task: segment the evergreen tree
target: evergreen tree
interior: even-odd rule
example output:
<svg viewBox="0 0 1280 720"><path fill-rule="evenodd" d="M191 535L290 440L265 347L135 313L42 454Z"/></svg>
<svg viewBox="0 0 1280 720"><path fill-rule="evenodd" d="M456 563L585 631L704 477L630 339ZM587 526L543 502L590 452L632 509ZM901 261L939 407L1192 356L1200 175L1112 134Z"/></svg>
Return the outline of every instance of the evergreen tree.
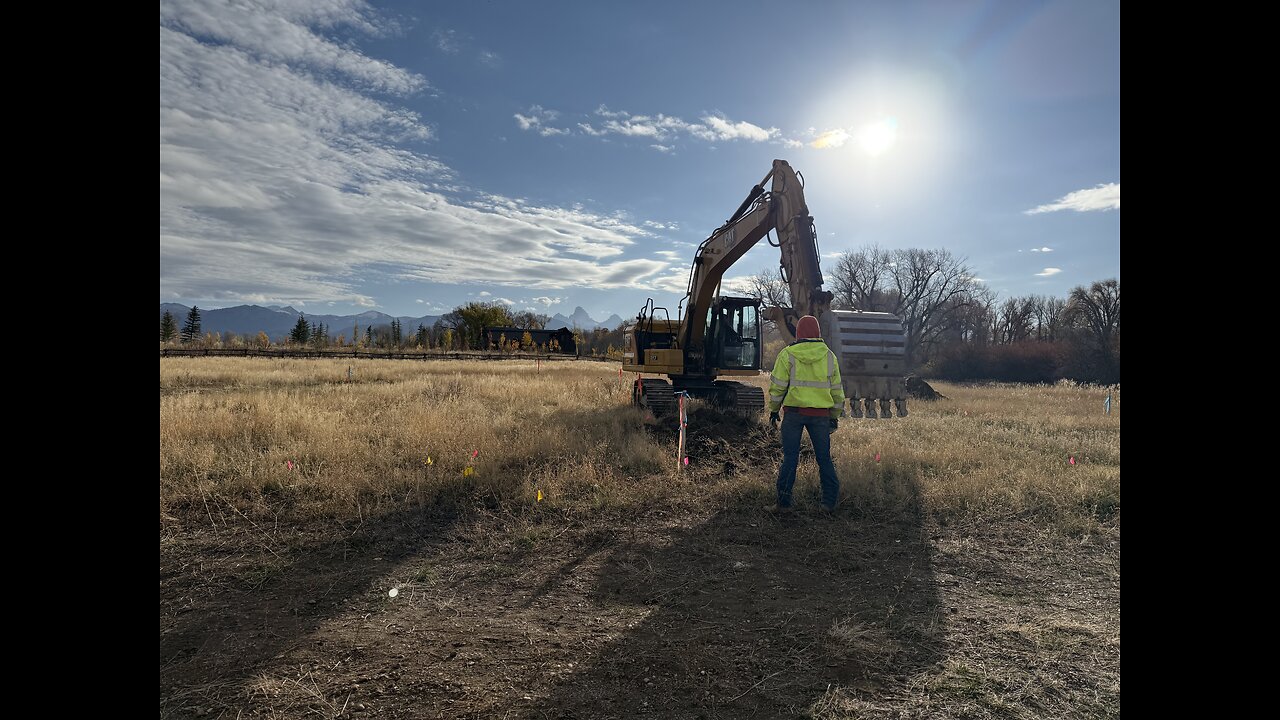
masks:
<svg viewBox="0 0 1280 720"><path fill-rule="evenodd" d="M370 325L366 327L365 340L365 347L372 347L373 343L372 326Z"/></svg>
<svg viewBox="0 0 1280 720"><path fill-rule="evenodd" d="M185 345L196 341L201 338L201 316L197 306L192 306L189 311L180 334L180 339Z"/></svg>
<svg viewBox="0 0 1280 720"><path fill-rule="evenodd" d="M290 334L290 339L294 344L305 345L311 337L311 328L304 315L300 315L298 320Z"/></svg>
<svg viewBox="0 0 1280 720"><path fill-rule="evenodd" d="M418 346L425 348L430 347L430 340L427 329L420 323L417 329L415 343Z"/></svg>
<svg viewBox="0 0 1280 720"><path fill-rule="evenodd" d="M165 343L172 341L177 334L177 329L176 322L171 313L167 309L161 319L160 330L160 340Z"/></svg>

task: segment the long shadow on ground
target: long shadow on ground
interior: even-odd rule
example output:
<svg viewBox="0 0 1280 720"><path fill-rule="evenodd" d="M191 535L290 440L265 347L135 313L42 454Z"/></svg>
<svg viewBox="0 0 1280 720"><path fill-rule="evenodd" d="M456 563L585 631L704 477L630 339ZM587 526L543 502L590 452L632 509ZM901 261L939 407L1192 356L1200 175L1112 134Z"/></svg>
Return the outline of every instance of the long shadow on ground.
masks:
<svg viewBox="0 0 1280 720"><path fill-rule="evenodd" d="M304 643L327 619L350 610L373 582L407 559L447 540L455 517L426 515L421 509L405 509L370 519L345 531L326 523L285 533L263 524L191 533L169 547L161 542L160 653L160 716L187 716L193 707L224 706L242 696L245 683L275 658Z"/></svg>
<svg viewBox="0 0 1280 720"><path fill-rule="evenodd" d="M629 717L704 718L788 717L819 711L828 691L839 686L881 696L940 658L939 605L932 576L930 544L914 511L891 522L862 522L846 514L831 518L807 516L776 518L745 504L751 499L741 497L736 505L693 527L659 531L641 541L618 546L600 571L593 598L604 609L618 604L644 607L647 615L521 714L539 718L618 718Z"/></svg>

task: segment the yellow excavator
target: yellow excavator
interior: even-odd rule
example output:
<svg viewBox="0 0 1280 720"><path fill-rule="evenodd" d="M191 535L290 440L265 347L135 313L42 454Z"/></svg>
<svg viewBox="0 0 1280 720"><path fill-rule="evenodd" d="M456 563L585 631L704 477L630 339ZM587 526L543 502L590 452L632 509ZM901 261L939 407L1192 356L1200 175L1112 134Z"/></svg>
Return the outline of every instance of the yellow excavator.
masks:
<svg viewBox="0 0 1280 720"><path fill-rule="evenodd" d="M629 372L667 375L671 380L638 377L633 386L633 404L663 415L675 409L677 391L709 400L722 408L741 413L758 413L765 408L764 391L756 385L718 378L757 377L761 368L762 332L760 299L720 295L720 283L726 271L761 239L776 231L780 260L781 277L788 285L792 307L767 307L764 314L791 343L797 320L806 314L817 317L825 342L839 357L845 392L853 417L891 417L895 408L899 417L907 415L905 387L905 340L900 320L892 314L831 309L833 294L824 290L814 223L803 197L803 178L785 160L774 160L772 168L731 217L698 246L691 268L686 295L677 308L676 320L650 299L624 330L623 369Z"/></svg>

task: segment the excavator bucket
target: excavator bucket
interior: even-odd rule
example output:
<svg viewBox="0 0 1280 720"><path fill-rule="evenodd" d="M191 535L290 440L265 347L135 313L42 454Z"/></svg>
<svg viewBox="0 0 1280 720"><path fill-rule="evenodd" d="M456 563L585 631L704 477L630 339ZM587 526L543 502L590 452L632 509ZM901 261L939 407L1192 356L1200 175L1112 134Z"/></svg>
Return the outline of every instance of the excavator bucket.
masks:
<svg viewBox="0 0 1280 720"><path fill-rule="evenodd" d="M831 310L825 313L827 325L821 332L839 358L844 389L853 417L890 418L895 407L900 418L907 415L905 383L905 338L900 320L890 313Z"/></svg>

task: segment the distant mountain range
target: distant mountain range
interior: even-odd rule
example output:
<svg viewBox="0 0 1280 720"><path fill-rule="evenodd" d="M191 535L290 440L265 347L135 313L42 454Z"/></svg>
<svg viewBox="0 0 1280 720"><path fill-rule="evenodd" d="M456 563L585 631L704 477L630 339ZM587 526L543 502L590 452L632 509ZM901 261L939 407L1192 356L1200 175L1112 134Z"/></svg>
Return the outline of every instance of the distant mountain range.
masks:
<svg viewBox="0 0 1280 720"><path fill-rule="evenodd" d="M242 305L220 309L201 309L201 328L203 332L232 333L242 335L255 335L259 332L266 332L274 341L287 336L297 322L300 312L289 306L272 306ZM413 316L392 316L378 311L369 311L355 315L339 315L305 314L310 324L324 323L335 338L339 334L350 336L358 323L362 332L370 325L376 327L389 325L393 319L399 319L406 335L415 332L419 324L429 328L439 319L439 315ZM582 307L577 307L569 317L556 313L546 327L553 329L564 327L592 330L598 327L615 328L623 321L615 313L602 323L591 318ZM179 303L160 303L159 317L169 310L180 329L190 308Z"/></svg>
<svg viewBox="0 0 1280 720"><path fill-rule="evenodd" d="M567 316L558 313L554 315L547 325L548 328L556 329L563 327L591 330L601 327L610 330L616 329L623 321L617 314L613 314L603 322L599 322L590 317L584 309L578 306L571 315Z"/></svg>
<svg viewBox="0 0 1280 720"><path fill-rule="evenodd" d="M297 322L300 313L293 307L243 305L220 309L201 309L201 328L203 332L233 333L243 335L255 335L259 332L266 332L274 341L287 336ZM374 310L354 315L327 315L304 313L311 324L324 323L332 336L343 334L350 338L357 323L363 333L366 327L390 325L394 317ZM415 332L419 323L430 328L440 316L428 316L419 317L403 316L398 317L406 335ZM167 310L173 315L180 330L190 307L175 303L160 303L159 317Z"/></svg>

